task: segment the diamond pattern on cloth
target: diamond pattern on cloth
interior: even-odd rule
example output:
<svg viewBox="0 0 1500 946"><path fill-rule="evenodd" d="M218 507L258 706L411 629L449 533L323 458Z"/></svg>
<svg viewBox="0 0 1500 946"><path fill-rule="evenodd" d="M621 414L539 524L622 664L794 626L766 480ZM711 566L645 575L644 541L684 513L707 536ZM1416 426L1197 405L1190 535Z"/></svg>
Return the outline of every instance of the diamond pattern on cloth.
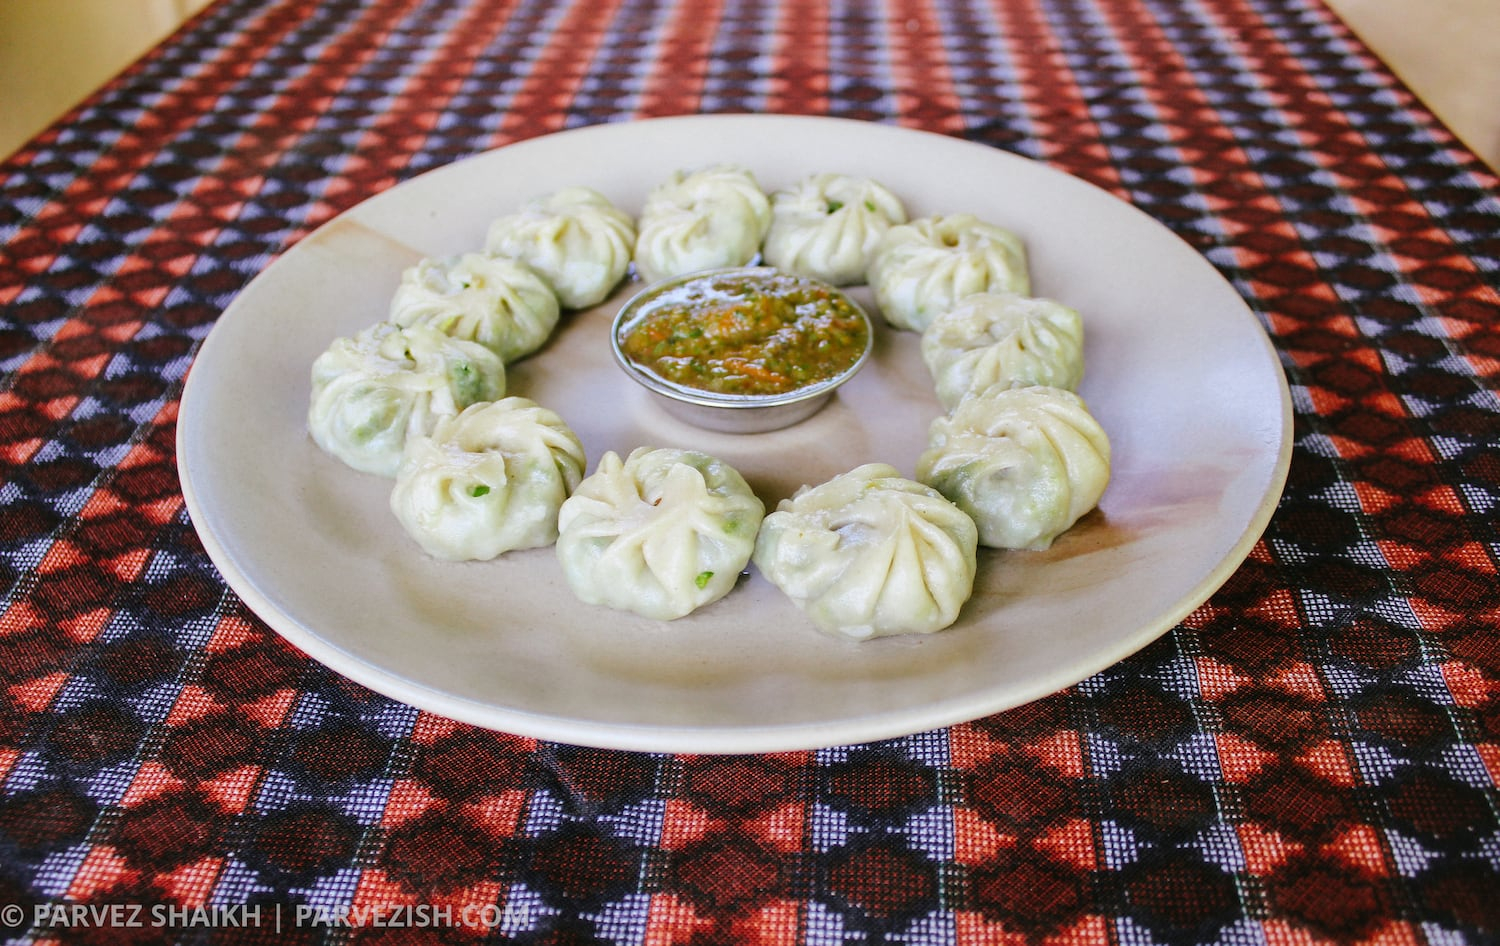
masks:
<svg viewBox="0 0 1500 946"><path fill-rule="evenodd" d="M1500 542L1493 522L1500 493L1500 184L1318 0L891 0L887 3L468 0L221 0L0 167L0 903L25 909L3 932L29 943L64 941L31 917L44 905L264 906L261 925L178 932L184 941L477 942L628 944L1491 942L1500 934ZM224 586L185 516L172 446L182 382L196 349L227 302L273 259L336 213L412 175L495 146L563 128L666 114L751 111L829 115L922 128L1043 160L1137 205L1204 254L1247 299L1280 353L1296 407L1294 458L1282 503L1247 561L1209 601L1144 651L1065 691L997 716L878 744L749 757L673 756L585 749L474 729L370 693L283 643ZM441 924L399 931L359 920L399 907L437 910ZM271 910L343 921L272 932Z"/></svg>

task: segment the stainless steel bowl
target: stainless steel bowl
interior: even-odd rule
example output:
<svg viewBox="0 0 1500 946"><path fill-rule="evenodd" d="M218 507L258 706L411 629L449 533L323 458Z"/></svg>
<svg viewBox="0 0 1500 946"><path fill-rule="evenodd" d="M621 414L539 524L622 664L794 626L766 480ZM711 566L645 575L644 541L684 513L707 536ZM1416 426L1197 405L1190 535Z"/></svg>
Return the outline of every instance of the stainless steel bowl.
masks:
<svg viewBox="0 0 1500 946"><path fill-rule="evenodd" d="M769 267L741 267L697 272L668 278L644 287L627 301L616 315L611 331L611 344L617 362L629 377L648 390L669 414L692 425L721 432L752 433L779 429L802 421L823 407L838 388L856 374L870 358L874 342L874 325L867 312L850 297L834 287L821 284L847 302L866 324L866 346L856 361L839 375L787 392L765 395L731 394L698 389L670 381L631 359L622 348L622 337L641 308L663 292L697 280L736 274L772 274L778 271Z"/></svg>

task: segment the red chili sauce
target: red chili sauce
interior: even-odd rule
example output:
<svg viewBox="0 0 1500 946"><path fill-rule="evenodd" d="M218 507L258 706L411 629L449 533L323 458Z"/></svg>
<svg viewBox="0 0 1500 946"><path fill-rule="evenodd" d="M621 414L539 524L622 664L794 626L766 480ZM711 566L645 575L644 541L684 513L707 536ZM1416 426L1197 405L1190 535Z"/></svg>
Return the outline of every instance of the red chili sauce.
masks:
<svg viewBox="0 0 1500 946"><path fill-rule="evenodd" d="M870 327L863 315L841 292L818 281L771 270L707 275L667 287L645 301L621 330L621 349L633 362L680 386L721 393L752 395L782 394L840 376L859 360L868 346Z"/></svg>

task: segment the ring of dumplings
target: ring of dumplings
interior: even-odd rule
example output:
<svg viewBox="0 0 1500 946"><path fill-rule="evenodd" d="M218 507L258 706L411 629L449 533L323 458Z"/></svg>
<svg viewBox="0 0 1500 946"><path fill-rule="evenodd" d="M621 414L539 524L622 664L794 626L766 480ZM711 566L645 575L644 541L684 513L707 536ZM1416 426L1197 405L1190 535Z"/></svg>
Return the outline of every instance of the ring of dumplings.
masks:
<svg viewBox="0 0 1500 946"><path fill-rule="evenodd" d="M550 546L578 600L669 622L730 594L751 563L821 631L848 639L931 633L952 626L974 589L980 548L1044 549L1098 503L1110 476L1110 441L1076 392L1083 373L1082 319L1074 309L1032 296L1025 244L1011 232L965 213L909 219L900 199L879 181L819 172L767 196L746 168L723 164L675 173L649 193L638 221L588 187L564 187L490 223L483 251L421 261L404 272L386 320L332 344L313 364L308 431L319 447L357 470L394 479L390 509L414 541L438 560L488 560L514 550ZM821 484L805 485L770 512L734 467L699 450L640 446L624 458L609 450L587 476L584 445L558 414L524 397L506 395L506 365L541 350L566 312L599 304L627 279L631 266L647 281L754 262L757 256L773 267L840 286L865 282L891 328L922 333L921 354L945 413L933 420L912 480L884 462L866 462Z"/></svg>

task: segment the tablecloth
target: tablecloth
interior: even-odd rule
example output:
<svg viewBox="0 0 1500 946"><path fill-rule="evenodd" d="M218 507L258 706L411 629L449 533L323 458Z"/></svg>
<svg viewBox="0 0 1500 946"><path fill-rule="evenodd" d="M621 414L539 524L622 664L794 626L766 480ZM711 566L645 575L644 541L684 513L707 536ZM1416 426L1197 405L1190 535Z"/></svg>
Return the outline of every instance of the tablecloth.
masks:
<svg viewBox="0 0 1500 946"><path fill-rule="evenodd" d="M221 0L0 166L0 578L0 921L13 941L685 943L1487 943L1500 937L1500 586L1497 563L1500 185L1319 0L943 0L837 1ZM807 113L907 125L1011 151L1070 172L1147 211L1206 256L1248 301L1280 353L1295 403L1294 455L1283 499L1254 552L1213 597L1155 644L1073 687L997 716L883 742L780 754L699 756L614 751L558 744L463 725L367 691L287 646L229 591L197 540L176 476L173 430L184 378L197 348L231 298L276 257L338 211L418 173L508 142L580 125L695 112Z"/></svg>

